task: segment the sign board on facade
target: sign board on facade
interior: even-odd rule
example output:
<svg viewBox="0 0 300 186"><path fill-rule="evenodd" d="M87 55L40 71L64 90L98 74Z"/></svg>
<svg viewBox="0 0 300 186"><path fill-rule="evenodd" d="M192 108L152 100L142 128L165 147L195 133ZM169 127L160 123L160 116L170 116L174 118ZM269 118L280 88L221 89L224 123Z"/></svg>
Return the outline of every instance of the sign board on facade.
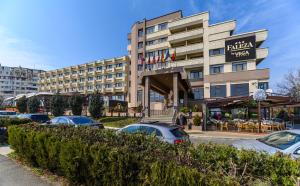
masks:
<svg viewBox="0 0 300 186"><path fill-rule="evenodd" d="M240 61L243 60L255 59L256 57L256 39L255 35L253 36L249 36L241 38L234 39L228 40L225 41L225 58L226 62Z"/></svg>
<svg viewBox="0 0 300 186"><path fill-rule="evenodd" d="M127 112L128 108L128 102L126 101L110 100L109 101L109 112Z"/></svg>

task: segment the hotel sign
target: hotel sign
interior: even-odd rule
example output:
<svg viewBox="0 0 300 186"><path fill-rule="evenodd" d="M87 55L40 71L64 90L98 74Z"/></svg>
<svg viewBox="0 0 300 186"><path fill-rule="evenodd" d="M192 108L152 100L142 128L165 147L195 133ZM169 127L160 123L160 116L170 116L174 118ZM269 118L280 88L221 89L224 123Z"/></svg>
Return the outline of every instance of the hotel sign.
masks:
<svg viewBox="0 0 300 186"><path fill-rule="evenodd" d="M226 62L238 61L243 60L255 59L256 57L256 39L255 35L253 36L251 36L240 38L228 40L225 41L225 58Z"/></svg>

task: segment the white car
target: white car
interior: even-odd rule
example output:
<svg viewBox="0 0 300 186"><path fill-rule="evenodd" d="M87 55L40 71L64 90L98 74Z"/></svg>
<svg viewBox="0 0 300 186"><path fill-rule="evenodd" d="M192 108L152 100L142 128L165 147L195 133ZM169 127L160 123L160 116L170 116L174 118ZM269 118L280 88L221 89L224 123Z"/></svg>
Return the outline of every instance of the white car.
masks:
<svg viewBox="0 0 300 186"><path fill-rule="evenodd" d="M246 140L242 140L237 142L233 144L233 146L239 149L253 150L261 152L264 151L270 154L274 154L278 151L287 154L291 155L292 158L299 158L300 156L300 130L296 129L292 129L294 130L288 130L276 132L269 135L265 137L257 139Z"/></svg>

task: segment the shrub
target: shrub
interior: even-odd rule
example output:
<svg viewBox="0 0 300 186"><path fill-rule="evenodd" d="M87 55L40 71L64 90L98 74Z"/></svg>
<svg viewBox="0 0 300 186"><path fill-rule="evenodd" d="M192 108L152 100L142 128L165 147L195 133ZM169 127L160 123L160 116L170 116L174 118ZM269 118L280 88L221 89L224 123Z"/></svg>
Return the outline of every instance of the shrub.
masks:
<svg viewBox="0 0 300 186"><path fill-rule="evenodd" d="M29 113L37 113L39 109L40 103L39 99L35 96L30 98L29 99L27 105L28 105L28 109Z"/></svg>
<svg viewBox="0 0 300 186"><path fill-rule="evenodd" d="M192 111L195 112L199 112L200 110L199 106L195 104Z"/></svg>
<svg viewBox="0 0 300 186"><path fill-rule="evenodd" d="M200 126L201 124L201 118L198 114L194 116L193 121L194 125L196 126Z"/></svg>
<svg viewBox="0 0 300 186"><path fill-rule="evenodd" d="M84 98L78 93L74 93L76 94L72 95L69 101L69 104L71 108L73 116L74 115L81 115L82 113L82 109Z"/></svg>
<svg viewBox="0 0 300 186"><path fill-rule="evenodd" d="M27 98L24 96L22 97L21 98L17 100L16 104L17 108L20 113L25 113L27 110Z"/></svg>
<svg viewBox="0 0 300 186"><path fill-rule="evenodd" d="M186 107L182 107L180 110L180 112L185 113L185 114L189 112L189 109Z"/></svg>
<svg viewBox="0 0 300 186"><path fill-rule="evenodd" d="M65 104L66 106L64 98L58 93L52 97L51 100L51 111L54 116L60 116L64 114L65 108Z"/></svg>
<svg viewBox="0 0 300 186"><path fill-rule="evenodd" d="M96 92L90 96L89 103L89 108L88 108L90 113L93 118L98 118L102 115L103 107L103 100L102 102L100 93Z"/></svg>
<svg viewBox="0 0 300 186"><path fill-rule="evenodd" d="M122 134L117 135L114 131L106 130L99 130L91 128L62 126L54 127L31 125L9 126L9 143L18 155L33 165L38 166L64 176L76 184L89 185L251 185L254 183L267 183L270 185L291 185L295 184L294 180L299 176L299 162L292 160L287 156L280 154L270 155L263 153L257 153L253 151L238 150L233 147L225 145L201 144L196 147L188 144L174 145L163 143L153 136L147 137L141 134L130 135Z"/></svg>

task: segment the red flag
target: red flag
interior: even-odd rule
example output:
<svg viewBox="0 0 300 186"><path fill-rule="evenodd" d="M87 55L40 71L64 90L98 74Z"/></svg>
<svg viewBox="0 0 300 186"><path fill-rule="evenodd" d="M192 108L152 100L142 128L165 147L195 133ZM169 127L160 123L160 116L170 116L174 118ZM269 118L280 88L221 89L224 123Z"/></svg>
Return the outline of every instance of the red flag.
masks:
<svg viewBox="0 0 300 186"><path fill-rule="evenodd" d="M145 61L145 59L142 54L141 61L142 66L143 65Z"/></svg>
<svg viewBox="0 0 300 186"><path fill-rule="evenodd" d="M155 64L156 63L155 54L153 55L152 64Z"/></svg>
<svg viewBox="0 0 300 186"><path fill-rule="evenodd" d="M161 61L161 62L165 62L164 53L162 50Z"/></svg>
<svg viewBox="0 0 300 186"><path fill-rule="evenodd" d="M175 61L176 57L176 49L175 49L171 57L172 61Z"/></svg>
<svg viewBox="0 0 300 186"><path fill-rule="evenodd" d="M158 62L159 64L160 60L160 55L158 55L157 63Z"/></svg>
<svg viewBox="0 0 300 186"><path fill-rule="evenodd" d="M150 55L148 58L148 64L150 64L151 60L150 59Z"/></svg>

